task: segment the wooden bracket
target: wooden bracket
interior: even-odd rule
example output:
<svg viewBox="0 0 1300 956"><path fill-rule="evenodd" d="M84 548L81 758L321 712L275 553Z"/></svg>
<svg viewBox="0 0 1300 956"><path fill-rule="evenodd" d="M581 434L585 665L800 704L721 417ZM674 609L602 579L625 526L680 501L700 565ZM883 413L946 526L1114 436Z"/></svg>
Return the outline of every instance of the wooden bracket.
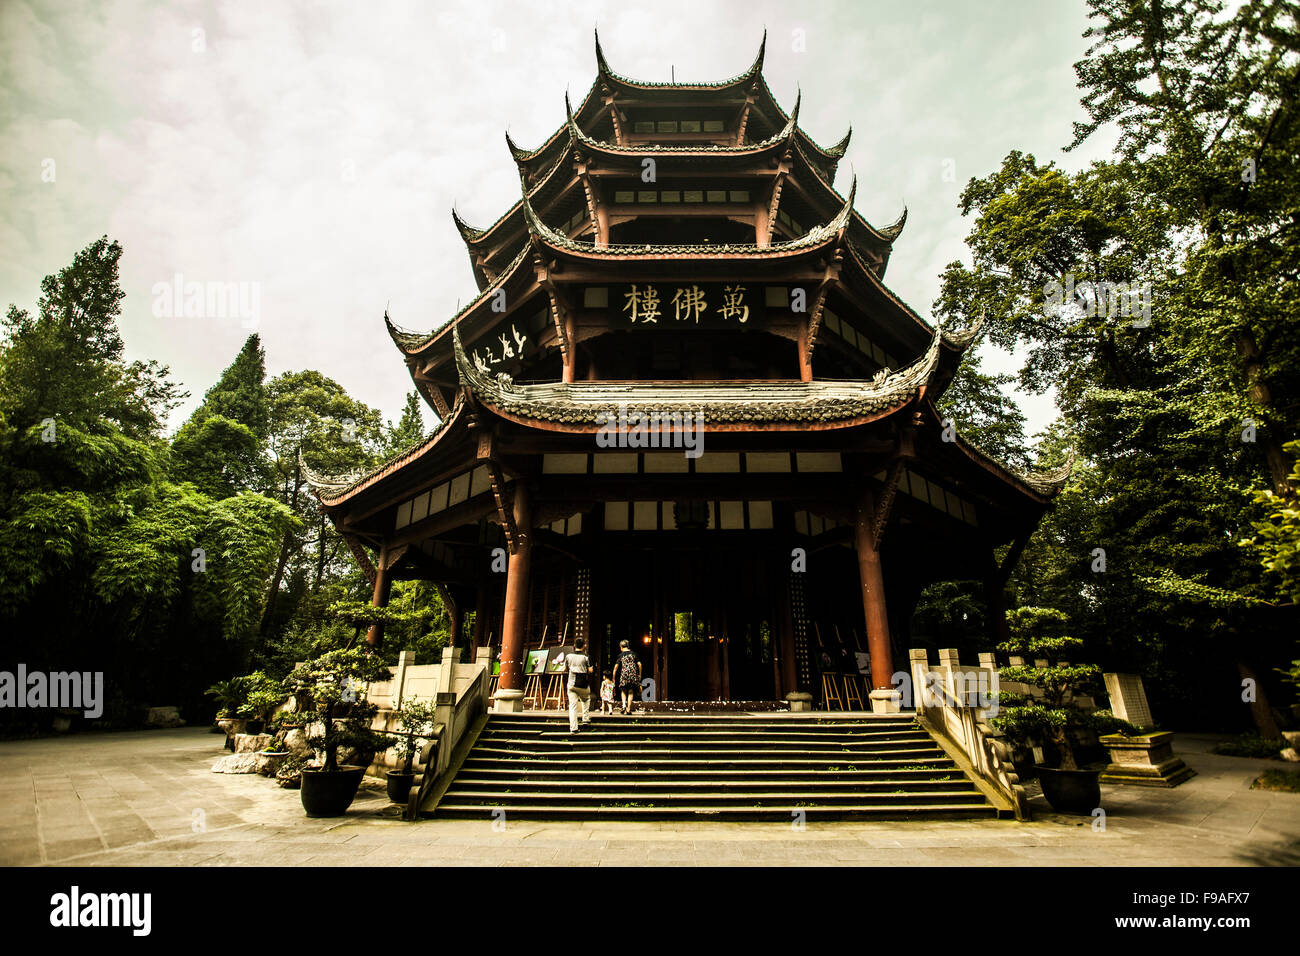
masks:
<svg viewBox="0 0 1300 956"><path fill-rule="evenodd" d="M341 535L348 546L359 566L367 583L373 587L377 574L376 568L369 555L364 549L358 536L353 533L341 532Z"/></svg>
<svg viewBox="0 0 1300 956"><path fill-rule="evenodd" d="M886 476L883 492L876 504L873 531L873 544L875 551L879 550L896 495L898 485L904 466L904 459L898 458L892 463Z"/></svg>
<svg viewBox="0 0 1300 956"><path fill-rule="evenodd" d="M807 348L810 359L815 347L827 296L831 287L838 279L843 259L843 251L842 246L837 245L831 259L827 264L816 290L813 308L810 314L808 326Z"/></svg>
<svg viewBox="0 0 1300 956"><path fill-rule="evenodd" d="M614 94L607 85L601 84L602 99L610 114L615 136L615 144L624 146L624 134L621 114L616 104Z"/></svg>
<svg viewBox="0 0 1300 956"><path fill-rule="evenodd" d="M486 465L489 472L490 481L502 529L505 536L509 553L516 554L519 546L519 532L514 520L513 507L513 491L507 487L503 474L495 461L489 460Z"/></svg>
<svg viewBox="0 0 1300 956"><path fill-rule="evenodd" d="M995 586L999 588L1004 587L1012 571L1019 560L1032 534L1032 529L1018 535L1014 541L1011 548L1000 565L997 566L995 574Z"/></svg>
<svg viewBox="0 0 1300 956"><path fill-rule="evenodd" d="M404 544L396 547L389 548L382 552L381 567L385 572L389 571L404 558L410 548L410 544Z"/></svg>
<svg viewBox="0 0 1300 956"><path fill-rule="evenodd" d="M585 157L580 154L575 154L574 165L584 190L590 222L592 228L593 244L601 245L601 234L598 210L600 198L595 184L590 175Z"/></svg>
<svg viewBox="0 0 1300 956"><path fill-rule="evenodd" d="M561 350L562 361L568 365L571 347L567 325L573 312L565 296L553 281L538 249L534 247L533 257L538 283L547 293L552 318Z"/></svg>
<svg viewBox="0 0 1300 956"><path fill-rule="evenodd" d="M767 218L767 229L765 242L770 245L775 223L778 213L781 194L792 165L792 153L788 149L780 161L773 180L769 202Z"/></svg>
<svg viewBox="0 0 1300 956"><path fill-rule="evenodd" d="M752 89L746 95L746 100L740 111L738 118L736 136L734 146L743 146L749 115L756 99L756 90Z"/></svg>

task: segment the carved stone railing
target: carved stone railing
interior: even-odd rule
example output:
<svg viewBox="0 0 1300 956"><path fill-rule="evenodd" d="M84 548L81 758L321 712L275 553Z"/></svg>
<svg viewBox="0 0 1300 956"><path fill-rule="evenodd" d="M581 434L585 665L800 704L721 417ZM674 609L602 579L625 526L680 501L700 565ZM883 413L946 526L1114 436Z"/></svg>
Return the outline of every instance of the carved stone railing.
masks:
<svg viewBox="0 0 1300 956"><path fill-rule="evenodd" d="M990 726L988 719L997 709L997 671L991 655L981 655L980 667L963 669L958 662L958 652L953 649L939 650L939 665L931 666L926 650L913 648L909 653L911 670L911 693L918 722L933 734L949 755L971 775L977 785L996 806L1013 812L1017 820L1029 820L1028 797L1012 762L1010 746L1001 733Z"/></svg>
<svg viewBox="0 0 1300 956"><path fill-rule="evenodd" d="M453 760L471 744L470 733L476 727L481 727L481 719L488 713L491 653L488 647L478 647L476 660L470 663L461 663L454 659L459 653L459 648L444 648L435 698L435 735L422 756L424 769L417 786L413 786L404 815L407 820L417 820L421 809L451 769Z"/></svg>

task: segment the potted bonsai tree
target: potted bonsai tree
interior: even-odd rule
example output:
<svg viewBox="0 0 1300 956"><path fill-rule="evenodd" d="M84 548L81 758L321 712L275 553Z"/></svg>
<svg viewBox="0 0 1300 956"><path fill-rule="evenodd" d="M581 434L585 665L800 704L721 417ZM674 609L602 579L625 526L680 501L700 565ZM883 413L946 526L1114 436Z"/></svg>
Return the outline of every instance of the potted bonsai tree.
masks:
<svg viewBox="0 0 1300 956"><path fill-rule="evenodd" d="M363 699L364 685L389 678L389 668L379 656L364 648L345 648L326 652L314 660L300 665L285 679L284 690L296 696L303 709L302 716L311 722L313 730L306 741L321 762L319 767L304 768L301 775L301 797L306 814L311 817L341 816L352 803L366 767L362 765L340 765L338 757L341 747L372 754L387 748L391 743L387 736L373 731L370 725L377 708Z"/></svg>
<svg viewBox="0 0 1300 956"><path fill-rule="evenodd" d="M238 714L245 719L245 733L260 734L268 723L272 713L286 698L281 682L271 678L265 671L259 670L236 680L241 681L244 689L244 699L238 708Z"/></svg>
<svg viewBox="0 0 1300 956"><path fill-rule="evenodd" d="M394 712L401 732L393 734L397 757L405 759L400 769L387 772L387 793L392 802L402 804L407 802L414 779L413 763L423 744L432 738L436 709L434 702L414 700L406 702Z"/></svg>
<svg viewBox="0 0 1300 956"><path fill-rule="evenodd" d="M226 734L225 748L233 750L234 735L243 732L247 721L239 715L247 700L247 681L245 677L234 677L227 680L215 683L206 690L205 694L214 698L217 705L216 723Z"/></svg>
<svg viewBox="0 0 1300 956"><path fill-rule="evenodd" d="M1101 670L1096 665L1065 663L1061 658L1082 648L1082 640L1064 634L1069 620L1059 609L1038 607L1022 607L1009 612L1006 619L1013 638L997 647L1005 654L1022 656L1029 661L1046 659L1046 668L1025 664L999 668L1001 680L1038 688L1039 694L1021 695L1004 692L999 694L1000 713L989 721L993 727L1026 744L1050 743L1059 756L1059 767L1036 765L1043 792L1050 805L1059 812L1088 814L1100 805L1100 769L1080 769L1070 733L1086 728L1102 733L1133 728L1104 710L1088 714L1074 704L1074 698L1092 692Z"/></svg>

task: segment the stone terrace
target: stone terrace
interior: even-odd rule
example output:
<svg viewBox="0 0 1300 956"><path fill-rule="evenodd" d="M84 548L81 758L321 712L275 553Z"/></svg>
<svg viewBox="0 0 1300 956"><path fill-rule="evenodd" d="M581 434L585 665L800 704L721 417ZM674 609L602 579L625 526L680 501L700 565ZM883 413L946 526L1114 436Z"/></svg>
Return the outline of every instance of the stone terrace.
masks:
<svg viewBox="0 0 1300 956"><path fill-rule="evenodd" d="M1172 791L1103 786L1103 803L1108 812L1106 832L1094 832L1089 819L1052 815L1039 795L1033 799L1034 822L972 821L809 823L801 833L784 823L510 822L498 833L488 820L431 820L411 825L397 819L378 781L368 780L346 818L312 821L303 815L298 794L257 775L215 775L208 770L221 751L222 737L199 727L178 730L72 736L0 743L0 863L7 865L650 865L1300 865L1300 795L1251 790L1250 783L1263 768L1292 766L1278 762L1214 756L1207 751L1217 738L1181 734L1174 747L1199 775Z"/></svg>

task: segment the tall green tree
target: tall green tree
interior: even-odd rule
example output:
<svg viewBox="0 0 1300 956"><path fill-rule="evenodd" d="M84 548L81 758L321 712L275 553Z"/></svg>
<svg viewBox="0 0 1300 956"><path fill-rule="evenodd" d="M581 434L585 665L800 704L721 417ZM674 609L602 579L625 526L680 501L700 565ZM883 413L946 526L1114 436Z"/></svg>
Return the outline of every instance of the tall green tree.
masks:
<svg viewBox="0 0 1300 956"><path fill-rule="evenodd" d="M282 622L293 609L280 607L282 587L291 571L297 569L299 599L308 575L308 566L301 562L315 560L314 588L320 585L336 533L329 527L327 519L306 488L302 464L319 473L337 475L359 472L377 463L383 448L380 412L351 397L338 383L318 372L309 370L279 374L268 383L270 414L269 448L277 496L305 526L316 531L311 539L295 531L286 531L270 583L261 624L263 636L270 633L278 620Z"/></svg>
<svg viewBox="0 0 1300 956"><path fill-rule="evenodd" d="M409 449L421 441L426 435L422 414L422 402L415 390L407 393L402 413L396 425L390 422L386 427L384 434L384 456L389 457L397 455Z"/></svg>

